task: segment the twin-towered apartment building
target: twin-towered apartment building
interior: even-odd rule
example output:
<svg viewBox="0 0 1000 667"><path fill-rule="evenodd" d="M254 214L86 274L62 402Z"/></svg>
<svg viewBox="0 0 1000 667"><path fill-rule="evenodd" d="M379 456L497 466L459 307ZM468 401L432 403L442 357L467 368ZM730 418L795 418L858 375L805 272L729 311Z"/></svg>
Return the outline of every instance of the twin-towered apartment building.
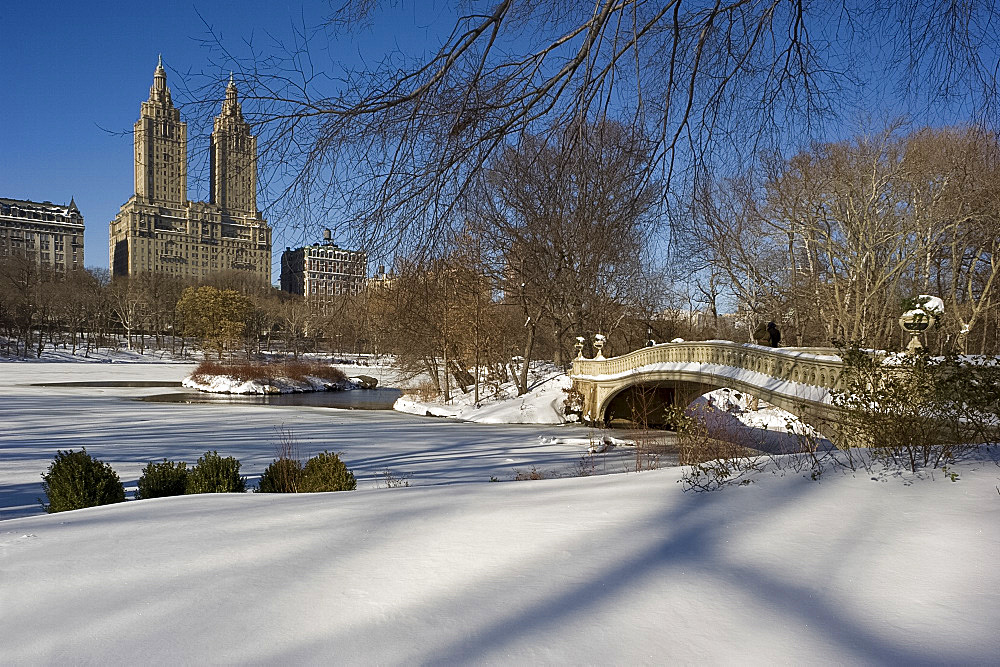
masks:
<svg viewBox="0 0 1000 667"><path fill-rule="evenodd" d="M148 101L142 102L139 120L134 125L135 180L134 194L122 207L110 225L109 236L110 266L114 276L128 276L144 273L158 273L182 278L199 279L214 273L236 270L251 273L270 283L271 253L271 229L256 207L257 163L256 139L244 118L234 82L230 79L220 113L215 119L210 141L210 193L208 202L189 202L187 186L187 127L173 103L161 60L156 67Z"/></svg>
<svg viewBox="0 0 1000 667"><path fill-rule="evenodd" d="M188 200L187 126L173 102L161 59L155 70L148 100L141 103L140 116L134 127L134 192L109 225L109 262L113 276L132 276L149 272L197 281L215 273L235 271L250 273L267 284L271 283L272 231L257 207L257 144L249 123L244 118L235 83L230 80L210 137L209 202L197 202ZM72 198L68 205L0 198L0 257L18 255L62 272L83 267L84 219ZM366 253L341 248L331 242L327 231L324 242L285 251L282 255L281 289L306 296L306 301L321 303L332 297L356 295L364 289L367 271Z"/></svg>

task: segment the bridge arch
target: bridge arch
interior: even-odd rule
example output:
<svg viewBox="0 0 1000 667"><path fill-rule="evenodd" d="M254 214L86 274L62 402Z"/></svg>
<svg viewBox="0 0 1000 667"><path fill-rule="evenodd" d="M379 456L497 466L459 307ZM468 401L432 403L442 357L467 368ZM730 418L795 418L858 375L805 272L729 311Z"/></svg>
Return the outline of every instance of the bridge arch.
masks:
<svg viewBox="0 0 1000 667"><path fill-rule="evenodd" d="M841 420L841 410L830 400L830 392L840 388L843 363L834 350L813 348L787 348L775 349L723 341L709 341L657 345L608 359L575 359L571 374L576 388L584 396L584 419L601 425L621 412L628 393L651 387L655 389L661 402L668 400L673 404L687 405L700 395L719 388L730 388L764 400L795 415L818 431L829 434Z"/></svg>

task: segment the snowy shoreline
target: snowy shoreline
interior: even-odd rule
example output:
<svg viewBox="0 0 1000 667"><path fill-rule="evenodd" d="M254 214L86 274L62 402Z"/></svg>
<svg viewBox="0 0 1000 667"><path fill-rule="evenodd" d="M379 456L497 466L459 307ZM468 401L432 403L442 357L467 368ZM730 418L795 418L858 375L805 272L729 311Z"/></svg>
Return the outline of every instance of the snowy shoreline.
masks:
<svg viewBox="0 0 1000 667"><path fill-rule="evenodd" d="M512 382L502 385L496 393L488 398L482 397L476 404L474 393L454 389L450 403L439 401L423 401L410 394L403 394L392 407L396 411L420 416L445 417L471 422L491 424L562 424L567 422L563 412L563 405L573 381L564 373L552 367L540 369L529 392L519 396Z"/></svg>
<svg viewBox="0 0 1000 667"><path fill-rule="evenodd" d="M211 393L258 395L334 391L347 391L360 388L375 388L374 384L363 381L359 378L347 378L343 380L331 381L313 376L306 376L301 380L280 376L264 379L242 380L226 375L198 375L194 374L182 379L182 386L204 392Z"/></svg>

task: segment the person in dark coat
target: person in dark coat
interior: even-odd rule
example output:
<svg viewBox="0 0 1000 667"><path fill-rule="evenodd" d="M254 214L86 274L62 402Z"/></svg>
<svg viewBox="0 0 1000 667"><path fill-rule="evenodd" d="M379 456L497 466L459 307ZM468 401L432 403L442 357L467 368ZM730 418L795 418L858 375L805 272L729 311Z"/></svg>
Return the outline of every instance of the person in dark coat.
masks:
<svg viewBox="0 0 1000 667"><path fill-rule="evenodd" d="M772 321L767 324L767 330L770 347L778 347L781 339L781 334L775 322Z"/></svg>

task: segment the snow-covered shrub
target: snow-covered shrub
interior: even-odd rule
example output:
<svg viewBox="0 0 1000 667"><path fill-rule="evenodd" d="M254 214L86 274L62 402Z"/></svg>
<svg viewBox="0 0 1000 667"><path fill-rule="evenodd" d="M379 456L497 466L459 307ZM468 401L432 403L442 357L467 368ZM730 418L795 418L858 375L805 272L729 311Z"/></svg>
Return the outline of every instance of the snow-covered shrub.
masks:
<svg viewBox="0 0 1000 667"><path fill-rule="evenodd" d="M524 471L515 469L515 474L512 479L516 481L541 480L546 479L546 474L542 471L539 470L533 465L530 471Z"/></svg>
<svg viewBox="0 0 1000 667"><path fill-rule="evenodd" d="M573 386L564 390L567 395L563 402L563 418L569 422L576 422L580 421L584 404L584 397L582 393Z"/></svg>
<svg viewBox="0 0 1000 667"><path fill-rule="evenodd" d="M381 489L383 484L387 488L402 488L410 486L409 479L412 475L411 473L398 473L394 472L388 468L386 468L379 472L376 481L376 487Z"/></svg>
<svg viewBox="0 0 1000 667"><path fill-rule="evenodd" d="M304 468L299 490L301 492L325 492L354 490L357 484L353 472L349 470L337 454L325 451L308 460Z"/></svg>
<svg viewBox="0 0 1000 667"><path fill-rule="evenodd" d="M246 478L239 475L240 462L233 457L220 457L216 451L211 451L204 454L191 469L188 478L186 494L213 493L243 493L246 489Z"/></svg>
<svg viewBox="0 0 1000 667"><path fill-rule="evenodd" d="M924 466L934 468L949 464L957 457L982 443L995 439L1000 418L996 388L1000 379L1000 369L995 360L972 359L955 356L933 357L926 353L890 355L886 358L853 347L840 353L845 362L844 389L834 393L834 403L843 409L845 416L835 439L842 451L864 446L873 459L893 467L901 466L913 471Z"/></svg>
<svg viewBox="0 0 1000 667"><path fill-rule="evenodd" d="M42 504L45 510L51 513L116 503L125 501L124 488L117 473L108 464L94 459L84 448L80 451L58 451L46 474L42 475L42 486L48 500L48 504Z"/></svg>
<svg viewBox="0 0 1000 667"><path fill-rule="evenodd" d="M687 412L683 407L673 406L667 409L667 418L678 434L678 457L680 465L687 466L679 481L684 485L684 490L707 491L717 490L728 484L749 484L751 475L762 469L765 459L760 452L745 445L716 437L710 432L709 423L714 407L708 406L696 412Z"/></svg>
<svg viewBox="0 0 1000 667"><path fill-rule="evenodd" d="M272 461L261 476L257 491L263 493L294 493L298 492L303 473L302 462L296 459L280 457Z"/></svg>
<svg viewBox="0 0 1000 667"><path fill-rule="evenodd" d="M333 383L346 381L346 376L340 369L319 361L290 361L275 363L260 363L242 362L224 363L205 360L197 367L190 377L197 382L208 383L213 377L224 376L240 382L258 381L263 382L272 382L279 378L285 378L302 382L308 377L314 377Z"/></svg>
<svg viewBox="0 0 1000 667"><path fill-rule="evenodd" d="M429 380L420 383L413 389L412 393L418 397L421 402L427 402L435 400L441 393L439 387Z"/></svg>
<svg viewBox="0 0 1000 667"><path fill-rule="evenodd" d="M188 471L184 462L175 462L164 459L161 463L150 462L144 467L138 482L137 490L135 495L136 499L147 499L161 497L176 496L185 494L188 480Z"/></svg>

